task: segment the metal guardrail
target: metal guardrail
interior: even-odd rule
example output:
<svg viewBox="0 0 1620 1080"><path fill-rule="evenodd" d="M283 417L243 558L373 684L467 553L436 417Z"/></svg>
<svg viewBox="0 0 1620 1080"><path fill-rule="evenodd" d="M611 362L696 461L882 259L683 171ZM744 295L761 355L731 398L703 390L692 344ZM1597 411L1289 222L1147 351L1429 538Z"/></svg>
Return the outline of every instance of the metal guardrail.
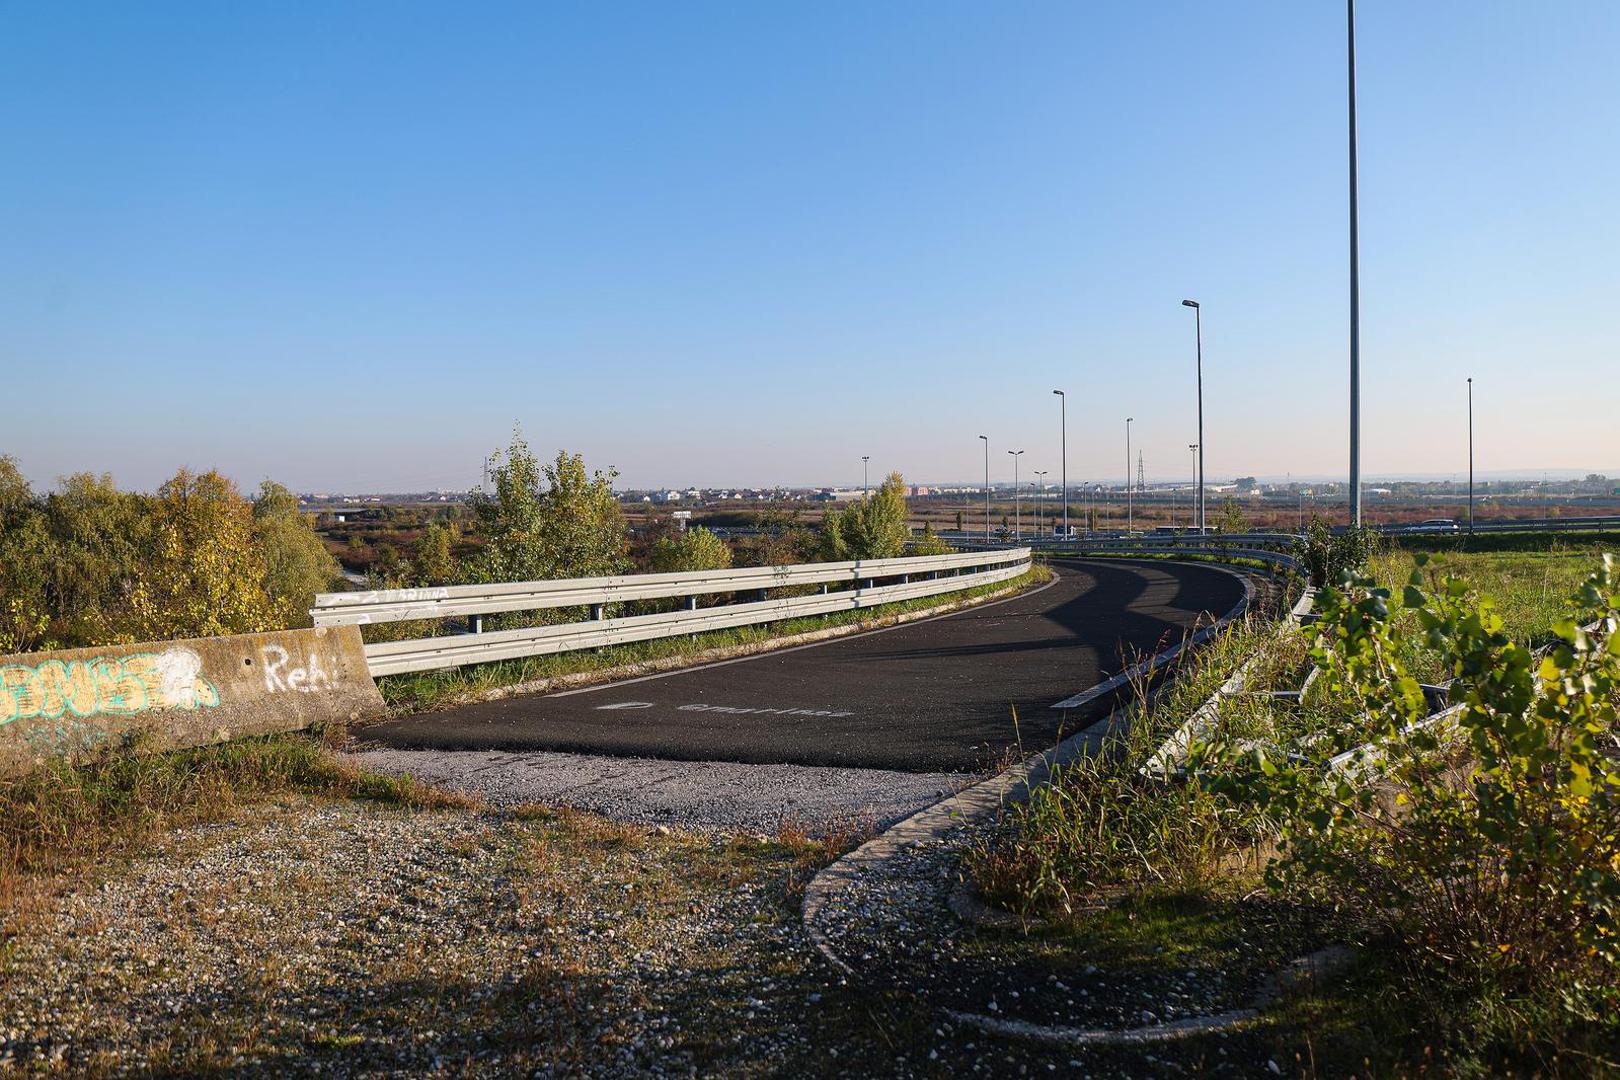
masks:
<svg viewBox="0 0 1620 1080"><path fill-rule="evenodd" d="M1032 551L1028 547L932 556L703 571L317 595L311 614L316 626L424 620L563 607L589 607L594 615L590 620L502 631L471 633L367 644L364 650L373 675L420 671L618 644L862 608L973 588L1016 578L1028 570ZM606 618L607 605L629 601L688 597L690 606L683 610ZM788 586L846 584L851 588L793 597L765 598L766 590ZM699 609L695 605L697 595L758 592L760 599Z"/></svg>

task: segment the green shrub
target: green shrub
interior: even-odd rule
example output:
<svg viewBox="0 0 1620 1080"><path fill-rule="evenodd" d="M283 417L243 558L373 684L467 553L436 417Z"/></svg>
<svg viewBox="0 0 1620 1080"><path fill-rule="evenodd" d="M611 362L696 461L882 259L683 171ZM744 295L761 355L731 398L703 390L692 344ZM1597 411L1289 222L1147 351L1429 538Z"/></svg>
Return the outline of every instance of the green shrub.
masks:
<svg viewBox="0 0 1620 1080"><path fill-rule="evenodd" d="M692 527L677 534L660 537L653 545L651 556L652 572L694 571L722 569L732 566L732 553L725 541L707 528Z"/></svg>
<svg viewBox="0 0 1620 1080"><path fill-rule="evenodd" d="M1620 747L1615 713L1620 699L1620 656L1610 649L1620 617L1620 579L1612 556L1576 591L1553 646L1540 656L1504 632L1502 619L1458 577L1427 581L1421 555L1400 597L1355 575L1320 596L1321 638L1313 656L1330 693L1354 704L1309 740L1284 746L1211 745L1201 749L1201 771L1211 789L1276 820L1281 857L1267 869L1270 883L1377 915L1419 966L1451 987L1469 987L1477 1000L1516 1000L1544 1024L1588 1025L1592 1017L1620 1015ZM1418 647L1439 655L1453 682L1454 712L1435 719L1409 660ZM1577 624L1595 613L1599 629L1590 634ZM1511 1030L1501 1037L1510 1043L1528 1034Z"/></svg>
<svg viewBox="0 0 1620 1080"><path fill-rule="evenodd" d="M949 554L955 550L935 533L930 523L925 523L923 530L911 543L909 554L920 557Z"/></svg>
<svg viewBox="0 0 1620 1080"><path fill-rule="evenodd" d="M823 526L822 557L828 561L892 558L903 555L910 532L906 524L907 516L904 481L900 473L890 474L871 496L827 516Z"/></svg>
<svg viewBox="0 0 1620 1080"><path fill-rule="evenodd" d="M1321 589L1336 583L1346 571L1361 571L1378 551L1381 543L1381 536L1371 529L1352 527L1336 533L1328 522L1313 515L1304 537L1295 542L1295 555L1303 564L1313 586Z"/></svg>

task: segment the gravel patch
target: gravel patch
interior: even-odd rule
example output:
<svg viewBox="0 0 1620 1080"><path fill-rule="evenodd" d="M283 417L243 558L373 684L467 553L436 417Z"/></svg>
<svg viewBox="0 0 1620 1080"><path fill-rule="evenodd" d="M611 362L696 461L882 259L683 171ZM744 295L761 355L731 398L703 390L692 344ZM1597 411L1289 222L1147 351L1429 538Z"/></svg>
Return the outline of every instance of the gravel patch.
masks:
<svg viewBox="0 0 1620 1080"><path fill-rule="evenodd" d="M795 908L782 883L792 858L778 845L607 825L577 814L526 821L464 811L419 813L365 803L268 805L228 824L178 830L150 856L64 895L6 948L0 974L0 1072L53 1068L75 1073L198 1072L359 1076L481 1074L682 1076L706 1073L722 1062L755 1061L762 1073L805 1050L804 1037L790 1021L805 1008L805 986L826 989L812 951L800 945Z"/></svg>
<svg viewBox="0 0 1620 1080"><path fill-rule="evenodd" d="M626 758L561 753L371 749L348 755L356 764L375 771L411 777L478 797L497 807L531 804L564 805L595 812L615 820L684 828L775 833L783 821L817 829L827 823L856 821L881 829L947 797L978 778L966 774Z"/></svg>

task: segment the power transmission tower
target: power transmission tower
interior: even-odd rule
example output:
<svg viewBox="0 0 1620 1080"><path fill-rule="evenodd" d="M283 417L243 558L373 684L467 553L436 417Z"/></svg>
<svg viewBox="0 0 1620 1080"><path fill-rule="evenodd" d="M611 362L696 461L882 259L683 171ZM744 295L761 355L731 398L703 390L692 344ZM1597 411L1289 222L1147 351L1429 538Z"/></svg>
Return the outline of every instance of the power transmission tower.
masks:
<svg viewBox="0 0 1620 1080"><path fill-rule="evenodd" d="M1139 493L1145 493L1145 475L1142 452L1138 451L1137 489Z"/></svg>

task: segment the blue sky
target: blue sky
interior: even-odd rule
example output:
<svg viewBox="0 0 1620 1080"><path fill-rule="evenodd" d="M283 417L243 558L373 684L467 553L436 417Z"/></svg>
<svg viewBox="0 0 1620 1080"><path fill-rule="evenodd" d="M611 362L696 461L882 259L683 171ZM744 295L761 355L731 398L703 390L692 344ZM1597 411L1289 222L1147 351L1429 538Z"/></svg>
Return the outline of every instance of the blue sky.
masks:
<svg viewBox="0 0 1620 1080"><path fill-rule="evenodd" d="M979 476L981 431L1002 474L1008 446L1027 448L1022 468L1058 470L1056 385L1070 391L1070 479L1121 476L1128 414L1151 479L1184 476L1194 434L1192 295L1204 302L1207 466L1211 476L1344 474L1347 300L1343 6L1333 2L650 4L44 4L0 2L0 359L9 403L1 446L39 483L73 470L111 470L126 485L149 488L182 463L312 489L464 488L517 421L538 449L565 447L621 469L624 484L859 483L861 454L922 482ZM1360 9L1365 469L1371 476L1464 469L1464 378L1475 375L1479 468L1620 470L1620 120L1620 4L1363 0Z"/></svg>

